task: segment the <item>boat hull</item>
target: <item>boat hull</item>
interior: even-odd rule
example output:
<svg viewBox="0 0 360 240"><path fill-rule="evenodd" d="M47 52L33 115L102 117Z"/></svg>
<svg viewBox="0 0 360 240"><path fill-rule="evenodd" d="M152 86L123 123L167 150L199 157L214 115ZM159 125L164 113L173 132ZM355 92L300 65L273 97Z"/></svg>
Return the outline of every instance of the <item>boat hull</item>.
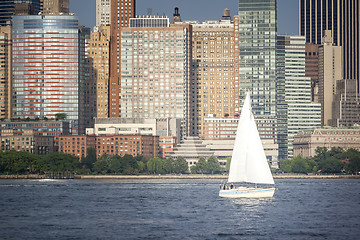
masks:
<svg viewBox="0 0 360 240"><path fill-rule="evenodd" d="M260 198L273 197L275 190L275 188L253 188L239 187L241 188L237 188L225 190L220 190L219 195L220 197L225 198Z"/></svg>

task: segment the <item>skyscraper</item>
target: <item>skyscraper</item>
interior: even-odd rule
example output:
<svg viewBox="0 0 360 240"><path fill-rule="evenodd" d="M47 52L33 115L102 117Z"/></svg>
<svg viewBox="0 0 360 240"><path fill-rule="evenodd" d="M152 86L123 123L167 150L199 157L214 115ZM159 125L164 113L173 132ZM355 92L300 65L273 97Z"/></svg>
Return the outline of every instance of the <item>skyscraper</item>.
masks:
<svg viewBox="0 0 360 240"><path fill-rule="evenodd" d="M11 21L11 17L14 15L15 11L15 5L20 4L27 4L32 9L31 13L33 14L37 14L40 10L40 1L42 0L1 0L0 3L0 25L5 25L9 22Z"/></svg>
<svg viewBox="0 0 360 240"><path fill-rule="evenodd" d="M24 15L20 16L14 16L13 21L13 92L13 118L29 119L44 118L54 118L55 114L62 113L66 114L66 119L71 121L72 129L75 134L81 133L84 129L85 110L83 106L84 100L84 72L82 64L85 56L84 51L84 42L80 36L79 31L79 24L77 16L71 15Z"/></svg>
<svg viewBox="0 0 360 240"><path fill-rule="evenodd" d="M0 26L0 97L0 119L11 119L11 93L12 71L12 37L11 26Z"/></svg>
<svg viewBox="0 0 360 240"><path fill-rule="evenodd" d="M246 91L250 91L252 96L252 107L255 114L266 115L276 115L276 43L277 23L276 0L239 0L239 52L240 56L239 61L239 79L240 99L244 99Z"/></svg>
<svg viewBox="0 0 360 240"><path fill-rule="evenodd" d="M96 26L103 26L110 25L110 11L111 13L110 6L110 0L96 0Z"/></svg>
<svg viewBox="0 0 360 240"><path fill-rule="evenodd" d="M278 120L278 133L279 155L279 159L286 159L293 156L293 144L294 136L301 130L317 127L321 127L321 105L317 103L311 103L311 80L309 77L305 77L305 38L301 36L278 35L277 40L277 94L278 108L277 112Z"/></svg>
<svg viewBox="0 0 360 240"><path fill-rule="evenodd" d="M239 84L238 71L238 43L238 18L234 16L234 22L230 18L230 13L228 9L224 9L223 19L219 21L209 21L201 23L193 23L192 56L193 60L192 73L192 81L197 82L197 101L198 129L200 137L204 138L205 118L210 116L223 117L234 117L234 115L239 113L239 109L238 88Z"/></svg>
<svg viewBox="0 0 360 240"><path fill-rule="evenodd" d="M183 135L187 136L192 135L196 132L196 116L195 112L196 102L191 101L192 89L195 94L195 88L191 87L190 75L191 57L191 26L188 24L171 24L169 27L169 18L158 16L149 16L140 18L131 19L131 23L130 27L122 27L120 43L121 61L121 67L120 71L121 75L120 114L121 118L176 118L182 120L183 131ZM142 27L144 24L152 27Z"/></svg>
<svg viewBox="0 0 360 240"><path fill-rule="evenodd" d="M129 26L129 19L135 17L135 0L111 0L111 19L110 24L111 38L110 53L111 51L110 60L110 64L109 99L109 117L120 117L120 104L121 82L121 53L120 49L121 43L121 28Z"/></svg>
<svg viewBox="0 0 360 240"><path fill-rule="evenodd" d="M333 30L334 41L335 45L343 46L343 69L344 79L356 79L359 83L360 60L359 58L360 50L360 1L358 0L299 0L299 12L300 35L305 36L308 43L321 44L321 40L325 30ZM359 84L357 84L358 88L359 93Z"/></svg>
<svg viewBox="0 0 360 240"><path fill-rule="evenodd" d="M47 15L48 14L54 14L65 13L69 13L69 0L41 0L41 5L40 10L43 14Z"/></svg>

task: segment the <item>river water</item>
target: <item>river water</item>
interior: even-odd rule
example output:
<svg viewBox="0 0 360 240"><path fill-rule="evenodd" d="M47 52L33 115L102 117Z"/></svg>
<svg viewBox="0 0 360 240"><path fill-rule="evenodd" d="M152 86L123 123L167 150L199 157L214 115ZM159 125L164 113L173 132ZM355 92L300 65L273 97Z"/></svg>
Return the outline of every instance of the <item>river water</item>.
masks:
<svg viewBox="0 0 360 240"><path fill-rule="evenodd" d="M272 199L241 199L235 200L218 198L220 180L0 180L0 239L360 239L360 179L282 179L276 181L278 189Z"/></svg>

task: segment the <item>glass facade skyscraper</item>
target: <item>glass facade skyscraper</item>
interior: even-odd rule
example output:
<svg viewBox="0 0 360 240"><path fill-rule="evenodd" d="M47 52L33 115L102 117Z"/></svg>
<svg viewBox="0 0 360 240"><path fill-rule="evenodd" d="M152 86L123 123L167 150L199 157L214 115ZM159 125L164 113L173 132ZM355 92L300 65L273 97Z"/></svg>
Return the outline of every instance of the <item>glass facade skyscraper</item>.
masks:
<svg viewBox="0 0 360 240"><path fill-rule="evenodd" d="M69 15L34 15L20 16L13 16L13 100L13 118L28 118L32 119L41 118L54 118L55 114L60 113L66 113L66 119L71 120L73 133L78 133L80 129L83 129L84 111L82 106L84 99L84 73L82 69L82 64L84 56L84 47L79 34L79 24L77 16Z"/></svg>
<svg viewBox="0 0 360 240"><path fill-rule="evenodd" d="M299 131L313 128L321 126L321 105L318 103L311 103L311 78L305 76L305 37L301 36L278 35L277 40L277 101L278 133L279 155L279 159L285 159L293 157L293 143L294 137Z"/></svg>
<svg viewBox="0 0 360 240"><path fill-rule="evenodd" d="M11 21L11 17L14 15L15 9L15 4L28 4L32 6L35 15L36 14L40 11L40 0L0 0L0 25L5 25L8 23L7 22Z"/></svg>
<svg viewBox="0 0 360 240"><path fill-rule="evenodd" d="M245 93L250 90L252 97L252 104L253 112L258 115L276 115L276 43L277 23L276 0L239 0L239 89L239 94L241 102L245 97Z"/></svg>

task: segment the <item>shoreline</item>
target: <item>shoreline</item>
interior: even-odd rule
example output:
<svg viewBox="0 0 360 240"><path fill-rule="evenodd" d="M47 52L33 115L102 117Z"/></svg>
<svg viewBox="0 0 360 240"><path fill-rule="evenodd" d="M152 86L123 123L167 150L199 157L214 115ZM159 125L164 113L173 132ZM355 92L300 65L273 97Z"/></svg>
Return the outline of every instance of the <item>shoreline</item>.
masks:
<svg viewBox="0 0 360 240"><path fill-rule="evenodd" d="M188 174L176 175L75 175L72 177L50 178L46 175L29 174L31 175L0 175L0 180L3 179L125 179L142 179L146 180L155 179L222 179L226 180L229 175L218 175L196 174L192 174L186 175ZM360 175L316 175L294 174L281 174L279 175L273 175L273 179L360 179Z"/></svg>

